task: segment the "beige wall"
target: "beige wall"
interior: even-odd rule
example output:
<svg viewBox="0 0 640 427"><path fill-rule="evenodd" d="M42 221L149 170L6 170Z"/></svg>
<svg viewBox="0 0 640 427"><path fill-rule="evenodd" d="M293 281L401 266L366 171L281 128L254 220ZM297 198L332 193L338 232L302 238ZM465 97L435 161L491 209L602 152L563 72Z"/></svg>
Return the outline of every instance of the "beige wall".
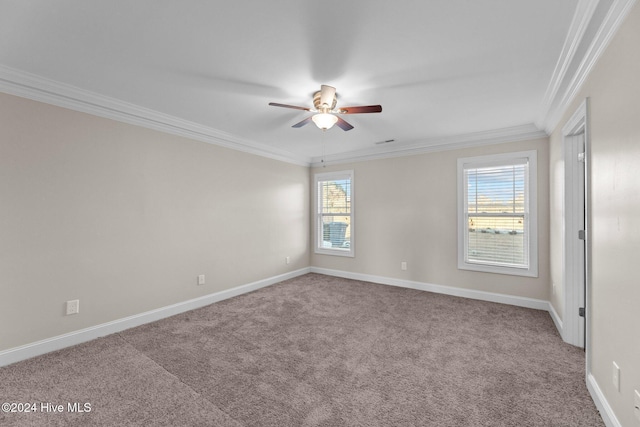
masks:
<svg viewBox="0 0 640 427"><path fill-rule="evenodd" d="M0 326L0 350L11 348L292 271L309 266L309 195L308 168L288 164L0 93ZM64 302L80 298L80 315L64 316ZM198 274L206 274L206 285L196 286ZM286 265L285 256L291 257L291 263Z"/></svg>
<svg viewBox="0 0 640 427"><path fill-rule="evenodd" d="M549 291L548 238L549 232L548 175L548 139L544 139L431 153L419 155L313 168L312 173L354 169L355 258L312 254L312 266L448 286L547 300ZM539 278L532 278L458 270L457 265L457 158L497 153L530 150L538 150ZM407 271L400 269L401 261L407 261Z"/></svg>
<svg viewBox="0 0 640 427"><path fill-rule="evenodd" d="M591 331L590 370L622 426L639 425L633 414L633 389L640 390L640 290L638 279L638 261L640 254L640 38L640 5L636 4L607 49L594 68L577 97L552 135L550 162L552 171L561 168L562 127L584 99L589 96L591 111L590 121L591 141L591 235L592 264L591 275L591 303L589 307ZM561 280L561 239L559 234L552 233L552 259L554 280ZM563 176L559 171L551 177L551 200L559 200ZM612 383L612 365L614 361L621 367L621 392L615 390ZM561 208L556 205L552 218L552 230L561 230ZM557 310L561 309L562 298L554 298L552 302Z"/></svg>

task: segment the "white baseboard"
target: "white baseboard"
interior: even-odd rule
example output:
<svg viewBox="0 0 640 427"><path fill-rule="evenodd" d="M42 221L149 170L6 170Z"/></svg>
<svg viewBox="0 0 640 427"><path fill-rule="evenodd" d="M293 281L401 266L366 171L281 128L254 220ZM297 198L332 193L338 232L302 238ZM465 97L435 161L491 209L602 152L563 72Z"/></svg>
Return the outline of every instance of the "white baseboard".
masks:
<svg viewBox="0 0 640 427"><path fill-rule="evenodd" d="M548 304L548 310L551 317L560 335L563 339L564 341L563 328L563 324L562 320L557 313L550 301Z"/></svg>
<svg viewBox="0 0 640 427"><path fill-rule="evenodd" d="M499 303L547 311L550 305L548 301L530 298L488 292L434 284L418 282L386 277L321 268L315 267L311 267L311 272L327 275L382 284L426 291L479 300Z"/></svg>
<svg viewBox="0 0 640 427"><path fill-rule="evenodd" d="M588 390L604 422L607 427L622 427L609 404L592 374L588 373L586 382Z"/></svg>
<svg viewBox="0 0 640 427"><path fill-rule="evenodd" d="M548 311L562 336L562 321L549 301L453 287L379 276L313 267L309 267L297 270L186 301L91 327L6 350L0 352L0 366L4 366L53 351L79 344L104 336L165 318L243 294L309 273L315 273L344 278L420 290L473 299L500 303ZM607 427L622 427L593 376L588 373L586 384L589 392Z"/></svg>
<svg viewBox="0 0 640 427"><path fill-rule="evenodd" d="M0 352L0 366L4 366L53 351L85 342L107 335L118 332L137 326L155 321L201 307L259 289L292 278L309 273L312 270L309 267L279 275L211 294L131 316L61 335L6 350Z"/></svg>

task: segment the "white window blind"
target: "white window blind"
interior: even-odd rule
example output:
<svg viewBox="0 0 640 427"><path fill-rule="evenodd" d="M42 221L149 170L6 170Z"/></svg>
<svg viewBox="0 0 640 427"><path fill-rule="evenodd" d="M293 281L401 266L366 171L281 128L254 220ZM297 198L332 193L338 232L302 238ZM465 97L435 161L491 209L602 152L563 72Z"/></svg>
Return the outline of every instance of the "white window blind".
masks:
<svg viewBox="0 0 640 427"><path fill-rule="evenodd" d="M459 207L460 230L459 267L461 268L512 274L537 275L537 256L532 256L537 250L534 221L532 221L532 207L536 205L532 199L531 168L535 163L535 151L505 155L466 159L459 164L459 172L462 186Z"/></svg>
<svg viewBox="0 0 640 427"><path fill-rule="evenodd" d="M353 256L353 171L316 174L316 252L319 253L348 256Z"/></svg>

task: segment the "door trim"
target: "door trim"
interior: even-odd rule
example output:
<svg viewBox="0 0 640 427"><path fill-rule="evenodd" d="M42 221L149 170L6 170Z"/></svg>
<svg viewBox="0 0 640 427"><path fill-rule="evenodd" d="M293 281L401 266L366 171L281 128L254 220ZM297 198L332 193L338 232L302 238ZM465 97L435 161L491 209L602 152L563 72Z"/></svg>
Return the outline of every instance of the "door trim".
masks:
<svg viewBox="0 0 640 427"><path fill-rule="evenodd" d="M589 131L589 101L587 97L578 108L562 129L563 139L563 150L565 173L565 182L563 218L564 231L563 242L563 275L564 287L563 339L567 342L587 349L587 363L589 352L589 337L590 297L589 293L590 285L590 240L589 236L590 224L589 208L590 204L589 197L590 138ZM580 242L577 238L578 224L576 205L578 201L576 194L578 190L577 180L580 179L580 168L576 167L577 163L569 159L577 159L578 154L574 139L579 137L584 137L584 202L585 212L584 227L587 237L584 244L584 292L582 283L577 283L580 279L576 265ZM584 324L584 329L581 328L581 321L578 315L578 309L583 303L587 313Z"/></svg>

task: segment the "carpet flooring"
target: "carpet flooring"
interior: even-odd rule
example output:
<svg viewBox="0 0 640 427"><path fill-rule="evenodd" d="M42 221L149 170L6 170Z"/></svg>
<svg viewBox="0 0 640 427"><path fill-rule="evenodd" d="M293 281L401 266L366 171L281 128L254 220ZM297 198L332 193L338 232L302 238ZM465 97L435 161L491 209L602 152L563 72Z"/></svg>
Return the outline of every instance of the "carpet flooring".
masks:
<svg viewBox="0 0 640 427"><path fill-rule="evenodd" d="M547 312L314 274L308 274L238 297L66 349L0 368L0 401L37 404L35 413L0 413L0 426L218 426L222 427L279 426L604 426L584 384L584 352L562 342Z"/></svg>

